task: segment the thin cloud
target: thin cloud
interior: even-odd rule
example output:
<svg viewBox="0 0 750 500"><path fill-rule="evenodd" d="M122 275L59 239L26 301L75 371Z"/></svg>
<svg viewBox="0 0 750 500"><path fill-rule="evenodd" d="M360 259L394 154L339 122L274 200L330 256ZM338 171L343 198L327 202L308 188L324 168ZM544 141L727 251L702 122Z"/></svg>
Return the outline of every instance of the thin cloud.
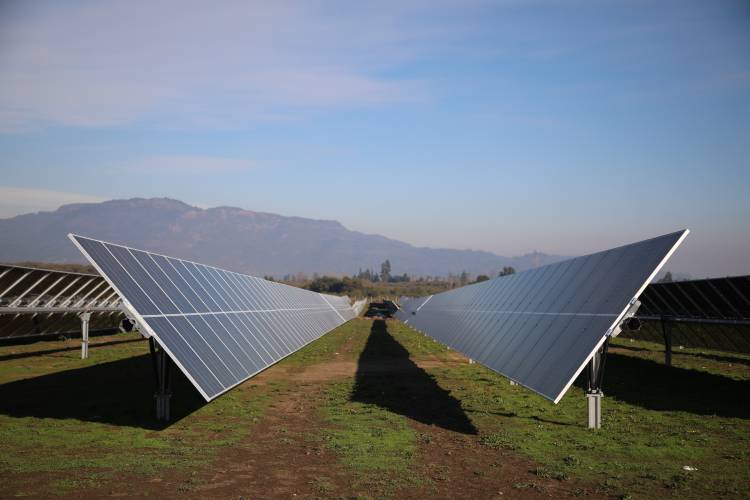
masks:
<svg viewBox="0 0 750 500"><path fill-rule="evenodd" d="M120 126L140 122L229 127L262 121L269 116L287 116L325 110L355 108L424 99L428 92L424 82L383 75L438 43L448 43L458 29L449 23L419 27L410 21L429 11L430 5L358 9L356 13L341 14L307 3L246 2L222 4L221 8L201 2L171 2L68 3L28 7L18 3L0 23L3 45L0 55L0 130L23 130L53 125L84 127Z"/></svg>
<svg viewBox="0 0 750 500"><path fill-rule="evenodd" d="M94 203L104 201L104 198L83 194L40 189L33 189L5 186L0 186L0 217L10 217L25 213L54 210L63 205L75 203Z"/></svg>
<svg viewBox="0 0 750 500"><path fill-rule="evenodd" d="M177 173L198 174L232 172L239 172L255 168L259 165L255 161L222 157L204 156L187 156L176 155L172 156L156 156L144 158L126 165L126 170L138 173Z"/></svg>

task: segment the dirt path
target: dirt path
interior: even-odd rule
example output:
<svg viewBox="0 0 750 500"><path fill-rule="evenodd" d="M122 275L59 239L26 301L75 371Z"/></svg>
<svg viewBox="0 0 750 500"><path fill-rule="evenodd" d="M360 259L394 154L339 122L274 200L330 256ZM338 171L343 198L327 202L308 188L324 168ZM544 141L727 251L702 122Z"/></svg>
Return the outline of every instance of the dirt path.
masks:
<svg viewBox="0 0 750 500"><path fill-rule="evenodd" d="M277 403L273 404L262 421L255 425L252 434L239 445L227 450L212 466L207 474L199 476L197 485L192 491L196 496L207 497L236 498L241 495L247 498L309 497L332 494L338 488L333 485L347 485L348 472L338 465L334 454L319 442L317 438L320 425L314 415L314 403L320 396L320 386L301 384L293 391L282 395Z"/></svg>
<svg viewBox="0 0 750 500"><path fill-rule="evenodd" d="M194 470L168 469L156 475L133 473L116 474L100 484L94 476L91 480L76 478L74 488L58 493L77 498L99 498L106 496L173 498L341 498L389 496L393 498L454 498L459 495L469 498L554 498L584 494L593 495L574 480L560 481L536 474L537 464L506 450L484 446L458 401L436 383L428 370L468 363L467 359L453 351L444 359L429 353L413 358L403 346L385 336L374 342L371 335L354 334L346 338L326 361L303 367L290 362L276 365L248 381L246 385L266 386L281 380L287 382L274 389L273 401L257 422L247 422L249 433L239 443L221 448L213 462ZM326 440L327 424L321 417L317 407L326 404L331 383L355 380L351 401L371 404L402 416L417 435L417 448L408 471L389 473L374 482L344 465ZM33 481L25 474L13 476L13 484L6 484L3 491L34 492ZM38 483L53 484L61 479L51 474L32 474ZM411 472L415 481L403 480Z"/></svg>
<svg viewBox="0 0 750 500"><path fill-rule="evenodd" d="M297 382L279 397L253 431L241 444L225 451L206 472L190 480L196 484L183 493L189 496L221 498L292 498L378 496L379 491L355 491L353 473L340 464L335 454L320 439L324 427L314 412L328 382L355 376L356 370L399 377L398 364L384 358L381 363L369 362L365 368L352 361L336 360L317 364L295 372L279 367L272 368L252 383L263 384L279 376ZM410 424L418 433L420 440L414 468L416 475L426 479L393 494L394 498L455 498L457 492L469 498L556 498L566 496L592 495L574 480L561 481L537 476L535 470L538 464L515 455L511 451L497 450L480 445L478 436L465 434L410 419ZM446 366L446 362L431 357L415 361L420 368ZM448 364L468 362L455 355L449 359ZM347 346L342 346L340 353L346 353Z"/></svg>

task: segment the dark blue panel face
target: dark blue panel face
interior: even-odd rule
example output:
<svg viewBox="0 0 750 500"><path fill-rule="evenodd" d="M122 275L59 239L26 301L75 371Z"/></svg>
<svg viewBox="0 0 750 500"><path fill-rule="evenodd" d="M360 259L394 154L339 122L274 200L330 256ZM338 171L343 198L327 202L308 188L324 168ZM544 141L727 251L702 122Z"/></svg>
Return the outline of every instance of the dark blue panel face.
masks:
<svg viewBox="0 0 750 500"><path fill-rule="evenodd" d="M176 306L162 290L160 286L135 259L129 250L123 247L115 245L106 245L109 251L133 279L137 282L139 286L148 297L157 307L161 314L171 314L179 312Z"/></svg>
<svg viewBox="0 0 750 500"><path fill-rule="evenodd" d="M131 251L132 255L151 277L154 281L158 283L161 289L168 297L173 304L177 307L177 311L181 313L193 313L197 311L191 304L187 296L177 286L169 275L167 275L147 253L138 251Z"/></svg>
<svg viewBox="0 0 750 500"><path fill-rule="evenodd" d="M215 365L216 360L206 355L204 346L189 337L187 341L183 336L167 318L150 318L149 325L158 337L159 341L171 354L174 358L179 359L183 367L189 375L195 381L196 385L202 389L209 399L221 393L227 386L222 384L217 375L213 373L211 366Z"/></svg>
<svg viewBox="0 0 750 500"><path fill-rule="evenodd" d="M85 251L92 262L101 269L105 279L113 284L130 306L134 315L168 352L177 365L199 389L206 399L210 400L314 340L354 316L347 298L335 298L330 306L320 294L214 268L94 240L71 236Z"/></svg>
<svg viewBox="0 0 750 500"><path fill-rule="evenodd" d="M678 232L649 240L461 288L424 298L403 300L396 317L451 347L555 401L559 399L612 327L616 326L634 298L686 233Z"/></svg>
<svg viewBox="0 0 750 500"><path fill-rule="evenodd" d="M137 282L131 277L117 260L111 254L103 244L97 241L79 237L78 242L90 256L93 262L97 264L113 285L136 309L143 312L143 314L159 314L159 310L139 286Z"/></svg>
<svg viewBox="0 0 750 500"><path fill-rule="evenodd" d="M185 298L195 312L206 312L209 310L206 305L196 293L191 286L178 271L179 262L176 260L157 255L150 255L151 258Z"/></svg>

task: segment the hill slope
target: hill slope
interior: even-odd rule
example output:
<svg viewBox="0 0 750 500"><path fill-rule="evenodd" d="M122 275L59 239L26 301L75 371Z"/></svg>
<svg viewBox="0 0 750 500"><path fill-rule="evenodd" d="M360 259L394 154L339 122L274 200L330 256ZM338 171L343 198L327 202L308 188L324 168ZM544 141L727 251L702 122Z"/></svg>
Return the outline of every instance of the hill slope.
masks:
<svg viewBox="0 0 750 500"><path fill-rule="evenodd" d="M378 269L381 262L390 258L394 274L408 273L412 275L445 275L465 270L472 274L495 273L505 265L521 270L555 261L561 257L537 253L509 258L481 251L422 248L378 235L371 235L349 230L336 221L318 220L249 211L233 207L197 208L175 200L161 198L151 199L137 199L66 205L55 211L27 214L0 220L0 261L83 262L83 257L65 236L74 233L256 275L269 274L280 275L288 273L353 274L360 268Z"/></svg>

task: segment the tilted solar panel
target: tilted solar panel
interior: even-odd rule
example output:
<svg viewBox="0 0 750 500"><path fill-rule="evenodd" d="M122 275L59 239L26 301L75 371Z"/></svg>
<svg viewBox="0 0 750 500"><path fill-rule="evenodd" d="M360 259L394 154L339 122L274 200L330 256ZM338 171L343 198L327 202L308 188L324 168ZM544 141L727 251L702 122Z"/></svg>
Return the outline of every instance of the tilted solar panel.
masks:
<svg viewBox="0 0 750 500"><path fill-rule="evenodd" d="M68 236L121 296L123 303L149 335L154 337L203 396L209 401L354 317L348 298L321 294L213 267L74 235Z"/></svg>
<svg viewBox="0 0 750 500"><path fill-rule="evenodd" d="M617 328L630 307L689 232L685 230L679 232L467 286L425 298L402 299L396 317L439 341L557 403L594 353Z"/></svg>

